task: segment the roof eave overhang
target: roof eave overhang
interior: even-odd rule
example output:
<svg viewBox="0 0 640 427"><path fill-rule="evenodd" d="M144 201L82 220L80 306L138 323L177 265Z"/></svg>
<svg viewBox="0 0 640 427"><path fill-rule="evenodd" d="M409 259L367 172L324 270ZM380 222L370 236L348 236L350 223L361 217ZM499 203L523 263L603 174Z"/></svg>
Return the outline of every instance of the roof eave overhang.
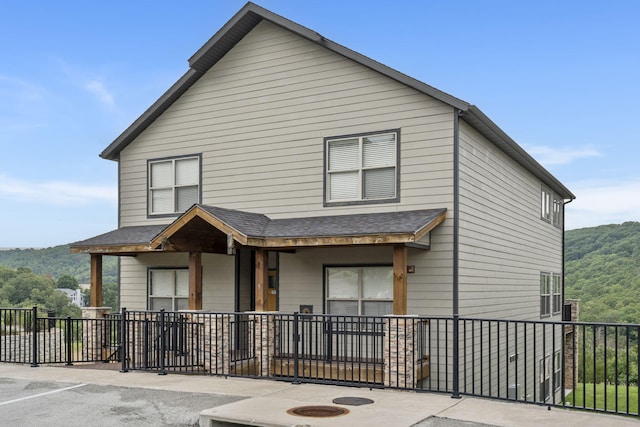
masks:
<svg viewBox="0 0 640 427"><path fill-rule="evenodd" d="M351 235L299 236L261 236L249 235L223 221L198 205L194 205L154 238L148 246L151 251L161 250L164 244L196 217L205 221L220 232L232 237L233 240L241 245L250 247L278 249L291 249L305 247L325 247L371 245L387 245L411 243L416 243L429 232L446 220L446 209L437 216L413 232L403 233L384 233Z"/></svg>
<svg viewBox="0 0 640 427"><path fill-rule="evenodd" d="M469 107L468 103L415 79L408 76L341 45L325 38L316 32L254 4L249 2L237 13L189 59L190 69L168 90L100 154L102 158L110 160L118 160L120 152L149 126L158 117L185 92L263 19L267 20L300 36L371 69L381 73L397 81L435 98L457 109L465 110Z"/></svg>
<svg viewBox="0 0 640 427"><path fill-rule="evenodd" d="M182 215L178 218L154 238L149 245L152 248L161 248L164 242L168 240L196 217L200 218L222 233L233 236L233 240L243 245L247 245L248 238L245 234L226 223L214 215L208 212L198 205L194 205Z"/></svg>
<svg viewBox="0 0 640 427"><path fill-rule="evenodd" d="M553 190L565 200L572 200L577 197L555 177L541 165L479 109L471 104L467 110L461 110L461 118L487 138L494 144Z"/></svg>
<svg viewBox="0 0 640 427"><path fill-rule="evenodd" d="M115 255L133 255L141 253L158 252L158 251L147 244L137 244L133 245L128 244L124 245L104 245L82 246L70 246L70 253L81 254L92 254Z"/></svg>

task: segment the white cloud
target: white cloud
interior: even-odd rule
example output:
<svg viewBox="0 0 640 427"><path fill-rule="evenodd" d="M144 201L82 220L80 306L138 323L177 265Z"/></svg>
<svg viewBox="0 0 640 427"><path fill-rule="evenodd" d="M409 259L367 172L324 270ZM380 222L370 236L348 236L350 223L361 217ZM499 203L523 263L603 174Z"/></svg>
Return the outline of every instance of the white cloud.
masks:
<svg viewBox="0 0 640 427"><path fill-rule="evenodd" d="M571 147L559 148L543 146L527 146L526 151L530 154L541 164L546 166L557 165L562 165L571 163L576 160L581 158L596 157L603 156L600 152L594 148L590 147Z"/></svg>
<svg viewBox="0 0 640 427"><path fill-rule="evenodd" d="M577 198L566 207L566 228L571 229L631 221L640 221L640 177L617 182L597 181L586 181L568 185Z"/></svg>
<svg viewBox="0 0 640 427"><path fill-rule="evenodd" d="M97 96L98 100L104 104L109 107L113 107L115 104L114 96L108 91L103 82L96 79L88 81L84 84L84 89Z"/></svg>
<svg viewBox="0 0 640 427"><path fill-rule="evenodd" d="M109 89L102 72L94 69L86 69L76 64L72 64L60 58L56 58L55 60L60 71L65 75L69 82L75 86L80 88L93 96L102 104L107 107L112 108L116 106L116 101L114 95Z"/></svg>
<svg viewBox="0 0 640 427"><path fill-rule="evenodd" d="M89 185L72 182L55 181L41 182L32 182L14 179L4 175L0 175L0 198L15 198L22 201L42 203L56 205L86 205L94 203L105 203L117 204L117 189L115 185Z"/></svg>

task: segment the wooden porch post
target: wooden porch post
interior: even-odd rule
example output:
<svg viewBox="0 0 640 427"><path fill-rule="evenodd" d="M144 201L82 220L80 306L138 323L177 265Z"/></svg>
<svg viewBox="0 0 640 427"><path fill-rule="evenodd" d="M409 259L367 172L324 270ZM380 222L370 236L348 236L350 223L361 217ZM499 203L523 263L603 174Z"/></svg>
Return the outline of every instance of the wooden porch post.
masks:
<svg viewBox="0 0 640 427"><path fill-rule="evenodd" d="M255 311L262 312L267 311L268 291L268 251L264 249L257 249L255 257Z"/></svg>
<svg viewBox="0 0 640 427"><path fill-rule="evenodd" d="M407 315L407 247L403 245L395 245L393 251L393 270L394 274L393 295L393 315Z"/></svg>
<svg viewBox="0 0 640 427"><path fill-rule="evenodd" d="M188 310L202 310L202 252L189 252L189 295Z"/></svg>
<svg viewBox="0 0 640 427"><path fill-rule="evenodd" d="M91 267L90 275L90 307L102 307L103 303L102 280L102 254L97 254L91 253L90 258L90 269Z"/></svg>

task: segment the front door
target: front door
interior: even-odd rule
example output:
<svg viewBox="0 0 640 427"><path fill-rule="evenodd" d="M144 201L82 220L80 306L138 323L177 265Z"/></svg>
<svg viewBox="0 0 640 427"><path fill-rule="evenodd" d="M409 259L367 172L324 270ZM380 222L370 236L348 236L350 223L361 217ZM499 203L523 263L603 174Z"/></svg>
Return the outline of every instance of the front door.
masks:
<svg viewBox="0 0 640 427"><path fill-rule="evenodd" d="M236 252L236 285L235 312L251 311L255 310L255 251L247 248L238 248ZM266 309L268 311L277 311L279 307L279 254L276 252L268 252L268 295Z"/></svg>

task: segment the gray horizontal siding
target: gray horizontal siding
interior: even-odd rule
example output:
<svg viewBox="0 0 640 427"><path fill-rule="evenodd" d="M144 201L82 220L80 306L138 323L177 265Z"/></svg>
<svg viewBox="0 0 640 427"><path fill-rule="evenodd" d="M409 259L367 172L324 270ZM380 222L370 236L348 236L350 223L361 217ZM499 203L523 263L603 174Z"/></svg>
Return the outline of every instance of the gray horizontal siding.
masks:
<svg viewBox="0 0 640 427"><path fill-rule="evenodd" d="M460 128L460 255L460 314L491 317L539 319L539 275L541 271L562 272L561 244L562 231L540 219L540 194L541 182L514 162L465 123L461 121Z"/></svg>
<svg viewBox="0 0 640 427"><path fill-rule="evenodd" d="M451 207L452 151L452 108L444 104L267 22L262 22L121 153L121 225L167 223L171 218L149 220L146 216L146 159L197 153L202 153L203 203L263 213L274 217L373 212L401 209ZM401 201L393 204L323 208L323 137L401 128Z"/></svg>

